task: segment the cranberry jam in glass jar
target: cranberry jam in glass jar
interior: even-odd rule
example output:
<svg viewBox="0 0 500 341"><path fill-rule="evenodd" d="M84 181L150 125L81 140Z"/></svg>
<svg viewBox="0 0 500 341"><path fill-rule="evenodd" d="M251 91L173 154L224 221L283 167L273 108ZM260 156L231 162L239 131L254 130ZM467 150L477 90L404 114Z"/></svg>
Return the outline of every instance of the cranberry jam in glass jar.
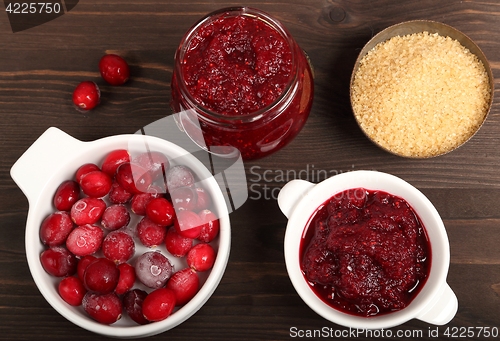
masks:
<svg viewBox="0 0 500 341"><path fill-rule="evenodd" d="M236 149L245 160L261 158L282 148L296 136L304 125L311 109L313 97L313 74L306 55L282 24L264 12L245 7L223 9L209 14L192 27L183 38L175 56L175 63L171 86L172 92L171 106L175 113L180 113L180 123L185 132L199 145L213 152L217 150L224 155L224 150Z"/></svg>

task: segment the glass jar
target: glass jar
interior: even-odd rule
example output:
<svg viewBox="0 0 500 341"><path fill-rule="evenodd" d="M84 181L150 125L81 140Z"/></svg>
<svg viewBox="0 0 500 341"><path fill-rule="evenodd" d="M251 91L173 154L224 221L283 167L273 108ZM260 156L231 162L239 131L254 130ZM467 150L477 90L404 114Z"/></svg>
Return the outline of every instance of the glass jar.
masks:
<svg viewBox="0 0 500 341"><path fill-rule="evenodd" d="M175 113L182 113L181 124L186 133L198 144L210 151L220 151L236 149L245 160L261 158L283 148L297 135L304 125L311 109L313 97L313 74L307 57L283 25L267 14L259 10L245 7L223 9L209 14L192 27L183 38L175 54L175 63L171 86L172 96L171 106Z"/></svg>

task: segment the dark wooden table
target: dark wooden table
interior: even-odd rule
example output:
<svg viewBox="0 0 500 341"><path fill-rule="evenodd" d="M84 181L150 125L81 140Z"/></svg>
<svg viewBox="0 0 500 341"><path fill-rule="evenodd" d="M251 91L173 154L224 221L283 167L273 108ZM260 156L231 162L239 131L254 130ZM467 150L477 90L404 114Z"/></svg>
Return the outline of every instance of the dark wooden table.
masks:
<svg viewBox="0 0 500 341"><path fill-rule="evenodd" d="M500 126L500 108L496 100L484 126L466 145L447 155L427 160L410 160L390 155L369 142L357 127L351 112L348 94L348 84L356 55L371 36L389 25L412 19L430 19L450 24L470 36L484 50L496 77L500 77L500 3L495 0L473 1L441 0L398 1L394 0L291 0L287 1L250 1L245 4L268 12L282 21L311 59L315 69L315 98L310 118L299 136L283 150L264 159L245 163L250 197L244 205L232 214L232 250L226 272L217 290L204 307L186 322L172 330L151 338L159 340L282 340L292 338L291 328L304 331L324 328L345 329L323 319L306 306L296 293L287 276L283 254L283 240L286 222L275 200L277 193L287 180L280 176L284 171L310 181L321 169L331 174L362 169L372 169L397 175L419 188L435 205L445 222L451 245L451 262L448 281L459 298L458 315L446 326L438 327L438 338L428 336L436 327L414 320L393 329L392 339L412 339L397 336L396 331L417 332L415 339L447 339L446 328L500 327ZM112 135L135 132L142 127L169 114L170 86L174 52L184 32L198 19L208 12L237 3L218 1L121 0L117 1L80 0L78 4L64 15L42 25L13 33L5 10L0 6L0 144L2 151L0 167L0 340L96 340L105 338L75 326L57 313L44 299L33 282L25 259L24 236L28 201L9 176L10 167L44 130L53 125L81 140L88 141ZM132 80L123 87L106 86L99 78L97 65L101 55L112 52L121 54L131 63ZM99 81L103 95L101 106L86 114L78 113L71 104L71 94L77 83L86 79ZM32 171L36 178L36 164Z"/></svg>

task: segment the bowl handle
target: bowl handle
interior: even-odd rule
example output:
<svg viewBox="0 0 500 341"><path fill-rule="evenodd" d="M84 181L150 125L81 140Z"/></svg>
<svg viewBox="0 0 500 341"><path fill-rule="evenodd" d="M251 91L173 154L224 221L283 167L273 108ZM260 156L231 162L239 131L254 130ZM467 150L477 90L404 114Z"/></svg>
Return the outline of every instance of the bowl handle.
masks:
<svg viewBox="0 0 500 341"><path fill-rule="evenodd" d="M11 168L10 173L12 178L23 192L30 203L35 202L49 178L54 172L58 170L62 156L67 155L75 151L79 146L83 145L83 142L76 139L59 129L54 127L50 127L24 152Z"/></svg>
<svg viewBox="0 0 500 341"><path fill-rule="evenodd" d="M316 184L303 180L299 179L295 179L287 183L280 191L278 197L278 204L281 210L288 219L293 209L296 205L306 194Z"/></svg>
<svg viewBox="0 0 500 341"><path fill-rule="evenodd" d="M417 318L418 319L431 324L438 325L442 325L446 324L452 320L456 313L458 309L458 300L455 294L448 284L446 282L442 287L442 288L436 299L430 304L428 308L423 311Z"/></svg>

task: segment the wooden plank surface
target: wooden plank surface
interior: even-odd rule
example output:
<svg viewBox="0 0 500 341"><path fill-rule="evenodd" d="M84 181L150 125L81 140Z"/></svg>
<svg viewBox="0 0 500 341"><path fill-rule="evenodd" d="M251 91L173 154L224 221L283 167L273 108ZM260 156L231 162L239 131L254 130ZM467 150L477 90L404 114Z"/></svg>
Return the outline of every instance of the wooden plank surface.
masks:
<svg viewBox="0 0 500 341"><path fill-rule="evenodd" d="M497 0L476 1L316 0L258 0L245 4L266 11L282 21L311 59L315 70L315 99L310 117L300 135L286 148L264 159L245 163L250 199L231 215L233 237L230 260L221 284L206 305L187 322L166 333L150 338L157 340L291 340L291 328L310 330L323 328L344 329L321 318L302 302L289 281L284 264L283 243L286 221L274 198L287 179L302 178L317 182L325 173L334 174L361 169L374 169L400 176L422 190L436 206L447 227L451 248L449 283L459 298L459 311L449 325L439 327L439 338L429 336L431 326L415 319L392 330L423 331L421 337L388 337L384 339L449 339L443 333L447 327L500 327L500 147L500 107L496 99L485 125L466 145L447 155L427 160L408 160L388 154L370 143L356 125L349 105L348 84L357 54L370 37L386 27L405 20L426 19L444 22L464 32L478 44L489 60L495 77L500 77L500 4ZM25 259L24 234L28 202L9 176L10 167L44 130L54 125L84 142L122 133L133 133L148 124L169 115L170 87L174 53L184 32L201 17L210 11L237 4L225 1L199 1L81 0L71 11L48 23L13 34L6 13L0 4L0 164L0 340L96 340L107 339L75 326L57 313L41 296L32 279ZM99 79L97 64L102 54L119 52L131 63L132 80L123 87L113 87L100 83L103 96L101 106L87 114L78 113L72 106L71 94L78 81Z"/></svg>

